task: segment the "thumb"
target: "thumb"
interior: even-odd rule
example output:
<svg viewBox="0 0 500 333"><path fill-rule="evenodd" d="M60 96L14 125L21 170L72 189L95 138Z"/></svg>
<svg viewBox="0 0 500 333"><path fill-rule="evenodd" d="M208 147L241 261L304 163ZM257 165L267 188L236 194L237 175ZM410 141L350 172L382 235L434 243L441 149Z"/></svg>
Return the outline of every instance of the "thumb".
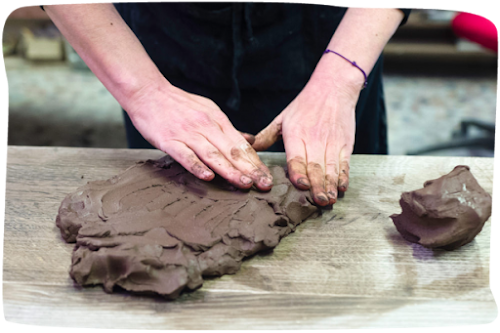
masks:
<svg viewBox="0 0 500 333"><path fill-rule="evenodd" d="M251 146L257 151L262 151L267 149L273 144L281 137L282 125L282 114L280 114L265 128L261 131L255 136L255 141Z"/></svg>

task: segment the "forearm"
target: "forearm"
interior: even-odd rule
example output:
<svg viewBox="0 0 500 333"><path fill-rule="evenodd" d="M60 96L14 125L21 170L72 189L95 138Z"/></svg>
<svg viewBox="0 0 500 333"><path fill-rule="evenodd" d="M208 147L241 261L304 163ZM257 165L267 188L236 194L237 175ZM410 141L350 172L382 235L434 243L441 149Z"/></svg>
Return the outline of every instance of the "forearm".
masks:
<svg viewBox="0 0 500 333"><path fill-rule="evenodd" d="M404 15L399 9L377 9L349 8L329 43L327 48L341 54L352 61L355 61L368 75L372 69L385 46L398 27L402 20ZM316 68L311 80L318 81L330 82L334 81L339 82L359 88L363 85L364 77L361 71L353 66L348 62L337 55L330 53L323 55Z"/></svg>
<svg viewBox="0 0 500 333"><path fill-rule="evenodd" d="M133 99L142 89L167 82L152 61L135 35L124 21L111 3L105 4L61 5L45 6L45 10L61 32L89 67L126 111L131 104Z"/></svg>

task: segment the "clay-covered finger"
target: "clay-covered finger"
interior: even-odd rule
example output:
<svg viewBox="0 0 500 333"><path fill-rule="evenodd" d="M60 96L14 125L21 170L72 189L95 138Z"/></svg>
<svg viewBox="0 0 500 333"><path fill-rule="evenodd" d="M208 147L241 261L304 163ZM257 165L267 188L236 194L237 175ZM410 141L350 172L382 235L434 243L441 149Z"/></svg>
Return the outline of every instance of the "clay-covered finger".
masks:
<svg viewBox="0 0 500 333"><path fill-rule="evenodd" d="M321 206L329 205L330 200L328 197L325 186L325 178L324 155L323 157L323 161L314 158L308 159L307 166L307 172L308 176L311 186L311 192L313 199L315 203ZM309 150L308 155L309 157Z"/></svg>
<svg viewBox="0 0 500 333"><path fill-rule="evenodd" d="M263 151L267 149L275 143L281 137L282 133L282 114L280 114L265 128L256 135L256 139L254 144L252 145L256 151Z"/></svg>
<svg viewBox="0 0 500 333"><path fill-rule="evenodd" d="M307 172L308 178L311 184L311 194L315 203L321 206L329 205L331 201L327 193L325 181L326 179L326 159L325 159L327 147L318 140L314 140L310 139L306 144L307 168Z"/></svg>
<svg viewBox="0 0 500 333"><path fill-rule="evenodd" d="M237 142L230 150L231 162L240 170L246 174L248 174L258 188L262 190L270 190L273 184L273 178L268 168L260 159L253 148L247 142Z"/></svg>
<svg viewBox="0 0 500 333"><path fill-rule="evenodd" d="M215 175L198 157L193 150L189 148L186 144L178 141L171 141L165 144L165 148L164 151L168 154L175 160L179 163L187 170L198 178L202 180L209 181L213 179Z"/></svg>
<svg viewBox="0 0 500 333"><path fill-rule="evenodd" d="M348 151L346 147L341 152L340 156L339 175L338 190L342 192L348 191L349 183L350 161L350 157L351 155L350 151Z"/></svg>
<svg viewBox="0 0 500 333"><path fill-rule="evenodd" d="M292 183L299 189L306 190L310 189L311 185L307 173L306 150L303 142L301 139L294 137L285 137L284 142L287 159L287 163L289 178Z"/></svg>
<svg viewBox="0 0 500 333"><path fill-rule="evenodd" d="M231 149L231 156L237 158L238 160L241 158L247 159L253 167L251 170L254 172L257 169L265 173L266 182L269 178L272 184L272 176L268 167L262 162L257 153L253 147L249 142L242 142L238 137L235 132L232 128L225 128L224 132L235 144ZM237 151L239 147L240 152ZM259 175L261 174L257 172ZM261 182L264 180L263 178ZM243 153L243 155L240 154Z"/></svg>
<svg viewBox="0 0 500 333"><path fill-rule="evenodd" d="M193 148L202 161L218 174L238 188L247 189L251 187L253 183L252 179L247 175L246 175L236 168L218 149L201 136L194 142L190 142L189 146Z"/></svg>
<svg viewBox="0 0 500 333"><path fill-rule="evenodd" d="M244 152L245 152L246 156L251 163L258 168L268 175L271 175L271 179L273 177L272 176L269 169L262 161L252 146L244 144L241 148Z"/></svg>
<svg viewBox="0 0 500 333"><path fill-rule="evenodd" d="M200 154L202 158L214 171L232 184L239 188L243 189L247 189L251 187L253 183L252 179L237 169L224 157L222 153L216 150L210 150Z"/></svg>
<svg viewBox="0 0 500 333"><path fill-rule="evenodd" d="M273 184L273 180L268 168L264 166L260 168L253 163L248 157L245 151L248 148L253 149L247 142L243 140L239 134L232 138L222 132L218 133L214 133L211 137L206 139L217 148L232 165L241 172L251 178L254 184L258 189L266 191L271 189Z"/></svg>
<svg viewBox="0 0 500 333"><path fill-rule="evenodd" d="M326 167L325 184L326 192L330 200L330 204L334 204L337 200L338 196L339 170L339 153L334 146L328 146L325 155Z"/></svg>
<svg viewBox="0 0 500 333"><path fill-rule="evenodd" d="M307 175L307 167L306 162L304 158L299 156L296 156L288 161L287 163L289 175L289 178L296 187L303 190L308 190L312 186Z"/></svg>
<svg viewBox="0 0 500 333"><path fill-rule="evenodd" d="M338 188L339 191L343 192L347 191L349 184L349 168L350 170L349 160L343 160L345 161L341 161L339 171L340 169Z"/></svg>
<svg viewBox="0 0 500 333"><path fill-rule="evenodd" d="M219 125L222 132L212 133L206 138L209 141L222 152L229 161L239 170L250 177L253 181L255 186L261 190L267 191L271 189L273 184L273 178L268 168L261 161L253 148L247 141L243 140L241 133L236 130L227 117L219 119Z"/></svg>

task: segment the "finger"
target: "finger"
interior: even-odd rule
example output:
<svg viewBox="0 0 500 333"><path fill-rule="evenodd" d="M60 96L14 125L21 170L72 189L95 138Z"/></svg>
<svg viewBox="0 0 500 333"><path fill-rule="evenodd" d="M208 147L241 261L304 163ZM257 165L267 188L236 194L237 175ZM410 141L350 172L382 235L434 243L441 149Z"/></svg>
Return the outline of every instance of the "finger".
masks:
<svg viewBox="0 0 500 333"><path fill-rule="evenodd" d="M310 189L311 185L307 175L306 153L305 148L304 142L299 138L292 136L284 136L284 142L287 159L287 163L289 178L292 183L298 188L302 190L306 190Z"/></svg>
<svg viewBox="0 0 500 333"><path fill-rule="evenodd" d="M231 123L227 117L218 118L218 123L222 132L212 133L208 140L222 152L223 152L226 158L238 169L250 177L258 189L266 191L271 189L273 180L273 178L268 168L260 159L255 151L248 142L242 140L241 132L238 132Z"/></svg>
<svg viewBox="0 0 500 333"><path fill-rule="evenodd" d="M209 142L214 147L207 151L208 148L198 147L203 160L219 174L230 181L232 180L223 175L228 174L229 177L236 170L242 175L249 177L256 187L265 191L270 190L273 184L273 180L269 169L261 170L250 162L246 157L242 147L251 147L234 128L234 134L233 139L238 141L236 143L229 137L220 131L214 131L210 133L209 138L205 137L205 141Z"/></svg>
<svg viewBox="0 0 500 333"><path fill-rule="evenodd" d="M244 137L247 142L251 145L255 142L256 138L254 135L248 133L242 132L240 131L239 133Z"/></svg>
<svg viewBox="0 0 500 333"><path fill-rule="evenodd" d="M313 199L315 203L321 206L329 205L330 201L328 197L325 186L325 155L326 147L323 146L317 143L308 146L306 146L307 160L307 173L309 180L311 184L311 192Z"/></svg>
<svg viewBox="0 0 500 333"><path fill-rule="evenodd" d="M262 190L270 190L273 184L273 178L267 166L262 162L253 148L246 142L238 142L230 149L231 162L240 170L246 174L248 174L258 188Z"/></svg>
<svg viewBox="0 0 500 333"><path fill-rule="evenodd" d="M202 136L198 135L191 138L188 142L188 147L192 149L197 154L201 160L219 175L237 187L243 189L249 189L252 185L252 179L235 168L216 147L215 147Z"/></svg>
<svg viewBox="0 0 500 333"><path fill-rule="evenodd" d="M261 170L267 175L269 175L272 179L272 177L271 173L269 169L262 161L252 146L248 144L247 146L246 144L241 147L239 147L243 150L251 164Z"/></svg>
<svg viewBox="0 0 500 333"><path fill-rule="evenodd" d="M177 141L169 141L167 145L165 145L165 149L162 150L183 166L187 170L198 178L202 180L209 181L213 179L215 175L197 156L187 145L181 142Z"/></svg>
<svg viewBox="0 0 500 333"><path fill-rule="evenodd" d="M340 161L338 190L342 192L343 192L347 191L349 184L350 162L350 158L352 151L353 150L346 147L345 147L341 150L340 155Z"/></svg>
<svg viewBox="0 0 500 333"><path fill-rule="evenodd" d="M251 146L257 151L263 151L267 149L277 141L281 137L282 125L282 115L280 114L265 128L256 135L255 141Z"/></svg>
<svg viewBox="0 0 500 333"><path fill-rule="evenodd" d="M325 184L326 192L329 198L331 204L333 204L337 201L338 197L339 170L339 154L338 147L334 144L328 144L326 150L325 155L326 173L325 180Z"/></svg>
<svg viewBox="0 0 500 333"><path fill-rule="evenodd" d="M248 144L242 142L240 145L241 150L243 151L247 158L253 166L261 170L267 175L272 176L268 168L261 160L255 150L251 145L250 139L246 139ZM234 141L236 142L240 141L239 137L235 136L233 129L229 128L225 128L227 129L223 132L227 135ZM255 142L255 136L246 133L238 132L244 136L248 135L253 137Z"/></svg>

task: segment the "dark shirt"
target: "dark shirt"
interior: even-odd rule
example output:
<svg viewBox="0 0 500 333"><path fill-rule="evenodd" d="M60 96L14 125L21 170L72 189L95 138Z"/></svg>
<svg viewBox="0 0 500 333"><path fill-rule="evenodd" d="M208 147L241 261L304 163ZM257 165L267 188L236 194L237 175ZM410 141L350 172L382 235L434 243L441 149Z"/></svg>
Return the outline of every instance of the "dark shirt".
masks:
<svg viewBox="0 0 500 333"><path fill-rule="evenodd" d="M208 97L218 104L238 130L255 134L265 127L293 100L305 85L345 13L346 8L322 5L278 3L120 3L114 5L142 43L151 58L165 77L173 84L189 92ZM368 85L361 93L356 109L356 134L355 153L370 153L383 154L387 153L386 121L382 82L382 61L380 57L368 78ZM127 118L129 145L141 148L141 143L132 143L138 135ZM269 150L283 151L283 143L278 143ZM410 10L402 10L405 14L404 23Z"/></svg>

